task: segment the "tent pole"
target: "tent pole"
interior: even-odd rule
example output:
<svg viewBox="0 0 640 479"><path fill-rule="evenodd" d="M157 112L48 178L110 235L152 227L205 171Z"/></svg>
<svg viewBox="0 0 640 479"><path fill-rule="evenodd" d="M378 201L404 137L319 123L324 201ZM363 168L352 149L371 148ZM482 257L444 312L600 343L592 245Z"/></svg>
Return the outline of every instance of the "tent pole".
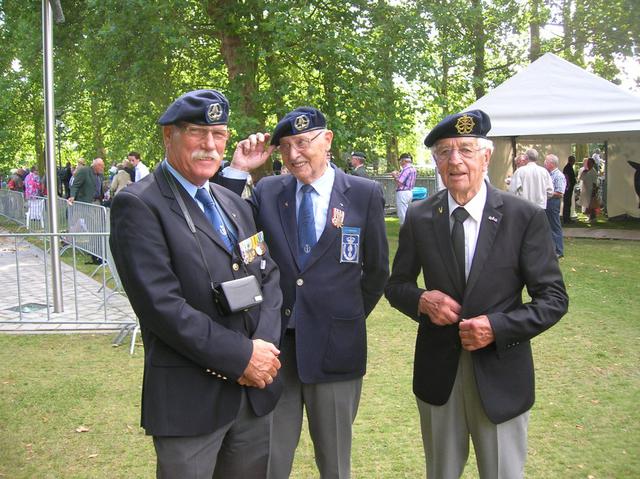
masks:
<svg viewBox="0 0 640 479"><path fill-rule="evenodd" d="M608 139L604 143L604 149L603 154L605 163L604 174L605 175L603 185L603 189L602 196L604 204L603 212L608 218L608 199L607 197L609 176L608 171L609 164L608 157Z"/></svg>

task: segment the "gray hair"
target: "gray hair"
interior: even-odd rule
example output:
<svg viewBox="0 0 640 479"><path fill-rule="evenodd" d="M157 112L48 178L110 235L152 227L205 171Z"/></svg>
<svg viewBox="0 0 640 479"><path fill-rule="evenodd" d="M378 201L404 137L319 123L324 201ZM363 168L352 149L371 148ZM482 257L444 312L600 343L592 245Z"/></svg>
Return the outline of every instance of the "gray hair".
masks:
<svg viewBox="0 0 640 479"><path fill-rule="evenodd" d="M550 162L556 169L559 165L559 160L557 156L553 154L548 154L544 160Z"/></svg>
<svg viewBox="0 0 640 479"><path fill-rule="evenodd" d="M525 153L529 162L537 162L539 155L538 151L534 149L528 149Z"/></svg>

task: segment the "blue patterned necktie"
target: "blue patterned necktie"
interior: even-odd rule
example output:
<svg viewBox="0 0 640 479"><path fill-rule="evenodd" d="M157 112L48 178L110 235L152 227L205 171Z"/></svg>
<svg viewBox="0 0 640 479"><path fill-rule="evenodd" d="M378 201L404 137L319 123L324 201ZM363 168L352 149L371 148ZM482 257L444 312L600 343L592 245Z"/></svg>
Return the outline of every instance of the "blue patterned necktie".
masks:
<svg viewBox="0 0 640 479"><path fill-rule="evenodd" d="M315 228L315 223L312 196L314 189L311 185L303 185L301 189L303 194L298 213L298 248L299 262L303 268L313 247L317 243Z"/></svg>
<svg viewBox="0 0 640 479"><path fill-rule="evenodd" d="M220 213L217 208L211 195L205 188L198 188L195 198L203 204L205 213L209 220L212 224L214 229L220 236L229 252L231 252L233 248L233 243Z"/></svg>

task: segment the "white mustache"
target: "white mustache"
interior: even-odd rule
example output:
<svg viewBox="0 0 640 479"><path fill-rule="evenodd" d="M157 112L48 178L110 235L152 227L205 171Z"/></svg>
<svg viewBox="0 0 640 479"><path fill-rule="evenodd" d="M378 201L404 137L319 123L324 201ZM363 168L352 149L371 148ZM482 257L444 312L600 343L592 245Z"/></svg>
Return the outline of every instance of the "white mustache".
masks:
<svg viewBox="0 0 640 479"><path fill-rule="evenodd" d="M217 151L213 150L209 151L205 150L195 150L191 155L191 159L194 160L199 160L205 158L211 158L216 161L220 160L220 157Z"/></svg>

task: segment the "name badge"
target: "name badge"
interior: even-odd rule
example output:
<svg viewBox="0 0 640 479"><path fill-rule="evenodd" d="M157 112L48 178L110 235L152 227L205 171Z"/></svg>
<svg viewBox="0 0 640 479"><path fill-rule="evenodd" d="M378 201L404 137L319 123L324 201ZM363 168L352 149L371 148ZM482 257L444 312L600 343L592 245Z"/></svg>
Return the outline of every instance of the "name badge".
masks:
<svg viewBox="0 0 640 479"><path fill-rule="evenodd" d="M343 227L342 228L341 250L340 263L359 263L360 227Z"/></svg>
<svg viewBox="0 0 640 479"><path fill-rule="evenodd" d="M261 256L265 254L267 250L264 240L264 233L261 231L256 234L238 243L242 258L245 264L251 263L257 256Z"/></svg>

